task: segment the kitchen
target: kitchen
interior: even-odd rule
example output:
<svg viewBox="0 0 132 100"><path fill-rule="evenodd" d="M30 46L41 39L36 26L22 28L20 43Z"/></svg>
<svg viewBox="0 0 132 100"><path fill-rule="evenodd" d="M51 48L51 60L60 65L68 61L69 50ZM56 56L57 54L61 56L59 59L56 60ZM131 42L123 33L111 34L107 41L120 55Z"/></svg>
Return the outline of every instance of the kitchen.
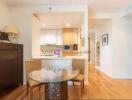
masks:
<svg viewBox="0 0 132 100"><path fill-rule="evenodd" d="M35 59L40 59L42 64L42 67L48 68L63 69L72 69L73 63L75 60L77 64L76 65L77 67L83 65L84 73L85 84L87 84L88 75L87 74L87 60L88 62L86 55L87 57L87 52L84 53L85 49L85 45L86 45L84 37L84 13L80 12L52 12L53 13L49 12L45 13L37 13L33 14L32 19L32 58ZM81 63L77 63L83 60L84 61L86 62Z"/></svg>

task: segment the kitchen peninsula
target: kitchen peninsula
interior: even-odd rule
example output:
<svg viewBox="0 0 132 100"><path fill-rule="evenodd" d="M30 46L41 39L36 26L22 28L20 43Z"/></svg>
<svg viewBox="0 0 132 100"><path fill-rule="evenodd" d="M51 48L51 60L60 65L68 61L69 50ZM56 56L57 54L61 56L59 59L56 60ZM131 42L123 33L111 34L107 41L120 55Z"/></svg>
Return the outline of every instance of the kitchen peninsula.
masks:
<svg viewBox="0 0 132 100"><path fill-rule="evenodd" d="M71 69L72 67L72 61L75 59L80 60L84 59L85 61L85 57L81 56L34 56L31 58L36 59L40 59L42 62L42 66L45 67L51 68L51 67L63 69L61 68L67 68ZM79 64L78 65L79 67Z"/></svg>
<svg viewBox="0 0 132 100"><path fill-rule="evenodd" d="M58 60L61 59L59 60L64 59L85 59L85 57L81 56L34 56L31 58L36 59L40 59L45 60L46 59L51 60L55 60L56 59Z"/></svg>

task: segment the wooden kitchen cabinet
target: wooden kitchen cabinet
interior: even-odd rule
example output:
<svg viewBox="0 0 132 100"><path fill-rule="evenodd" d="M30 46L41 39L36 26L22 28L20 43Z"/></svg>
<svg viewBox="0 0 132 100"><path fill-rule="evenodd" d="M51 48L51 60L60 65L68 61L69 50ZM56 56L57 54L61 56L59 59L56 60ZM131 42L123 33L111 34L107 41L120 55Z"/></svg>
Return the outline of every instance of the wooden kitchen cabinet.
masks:
<svg viewBox="0 0 132 100"><path fill-rule="evenodd" d="M40 39L40 44L43 45L48 45L46 44L55 45L62 45L63 44L62 41L62 30L58 30L50 29L48 30L41 30Z"/></svg>
<svg viewBox="0 0 132 100"><path fill-rule="evenodd" d="M63 41L64 46L65 45L78 44L78 29L76 28L64 28L63 31L62 35Z"/></svg>

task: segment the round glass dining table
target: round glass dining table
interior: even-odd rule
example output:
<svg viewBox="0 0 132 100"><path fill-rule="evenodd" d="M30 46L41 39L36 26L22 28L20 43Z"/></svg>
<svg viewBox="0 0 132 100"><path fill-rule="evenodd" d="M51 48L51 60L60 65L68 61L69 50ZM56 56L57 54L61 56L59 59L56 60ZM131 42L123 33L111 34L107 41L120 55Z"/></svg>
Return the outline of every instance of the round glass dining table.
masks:
<svg viewBox="0 0 132 100"><path fill-rule="evenodd" d="M79 74L79 70L67 69L48 69L42 68L41 70L37 70L32 72L29 74L29 78L33 80L38 82L46 84L45 85L45 100L68 100L68 80L70 80L78 76Z"/></svg>

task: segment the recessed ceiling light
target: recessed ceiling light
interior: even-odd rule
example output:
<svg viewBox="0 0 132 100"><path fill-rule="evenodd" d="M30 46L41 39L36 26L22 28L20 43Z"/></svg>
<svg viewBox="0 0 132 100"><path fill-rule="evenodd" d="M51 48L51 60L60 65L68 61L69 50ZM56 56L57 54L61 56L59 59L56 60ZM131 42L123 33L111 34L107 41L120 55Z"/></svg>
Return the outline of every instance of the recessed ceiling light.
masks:
<svg viewBox="0 0 132 100"><path fill-rule="evenodd" d="M65 25L68 27L71 25L68 23Z"/></svg>
<svg viewBox="0 0 132 100"><path fill-rule="evenodd" d="M43 27L46 27L46 24L42 24Z"/></svg>

